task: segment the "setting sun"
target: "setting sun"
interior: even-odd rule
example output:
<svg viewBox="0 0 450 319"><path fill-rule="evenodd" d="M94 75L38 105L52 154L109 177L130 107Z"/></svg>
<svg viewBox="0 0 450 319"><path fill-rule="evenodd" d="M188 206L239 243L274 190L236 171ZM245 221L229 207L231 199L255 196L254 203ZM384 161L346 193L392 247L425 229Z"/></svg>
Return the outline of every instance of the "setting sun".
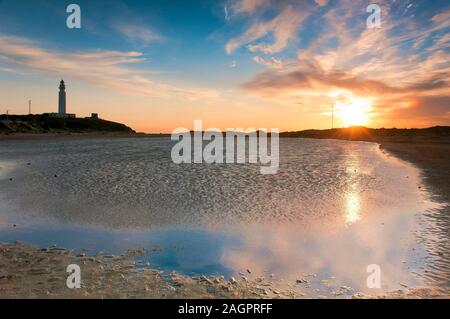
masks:
<svg viewBox="0 0 450 319"><path fill-rule="evenodd" d="M348 102L339 102L336 104L337 116L342 122L343 126L364 125L368 124L369 119L369 113L371 109L371 104L370 100L359 98L353 98Z"/></svg>

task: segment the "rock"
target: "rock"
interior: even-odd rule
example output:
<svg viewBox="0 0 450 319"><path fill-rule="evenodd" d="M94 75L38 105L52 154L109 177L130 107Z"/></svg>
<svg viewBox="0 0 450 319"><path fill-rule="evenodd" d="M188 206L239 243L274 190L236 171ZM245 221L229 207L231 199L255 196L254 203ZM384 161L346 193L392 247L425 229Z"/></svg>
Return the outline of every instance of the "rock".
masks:
<svg viewBox="0 0 450 319"><path fill-rule="evenodd" d="M234 277L230 277L229 282L233 284L236 284L237 282L235 278Z"/></svg>
<svg viewBox="0 0 450 319"><path fill-rule="evenodd" d="M355 294L350 298L355 299L368 299L372 297L368 295L363 293L357 293Z"/></svg>
<svg viewBox="0 0 450 319"><path fill-rule="evenodd" d="M250 275L251 274L251 270L249 269L247 269L247 271Z"/></svg>
<svg viewBox="0 0 450 319"><path fill-rule="evenodd" d="M202 275L200 278L201 281L204 281L211 285L213 285L213 281L212 281L208 278L206 276Z"/></svg>
<svg viewBox="0 0 450 319"><path fill-rule="evenodd" d="M340 289L349 291L353 291L354 290L350 287L346 286L340 286Z"/></svg>

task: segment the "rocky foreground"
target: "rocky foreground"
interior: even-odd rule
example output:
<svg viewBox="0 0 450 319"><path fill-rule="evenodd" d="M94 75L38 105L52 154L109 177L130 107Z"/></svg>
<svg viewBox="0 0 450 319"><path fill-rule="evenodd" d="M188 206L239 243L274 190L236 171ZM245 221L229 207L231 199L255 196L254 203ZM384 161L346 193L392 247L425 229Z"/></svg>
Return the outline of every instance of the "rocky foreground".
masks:
<svg viewBox="0 0 450 319"><path fill-rule="evenodd" d="M0 298L223 298L301 298L305 296L293 290L277 290L272 287L270 282L262 278L251 280L242 275L239 279L231 278L198 276L194 277L183 276L175 273L167 274L159 270L149 269L142 265L136 264L134 256L145 253L141 250L130 250L120 256L97 255L93 256L87 256L83 254L75 255L70 251L54 247L40 249L20 243L0 244ZM449 291L426 288L394 291L381 297L386 298L449 298ZM66 282L69 275L66 271L69 264L78 264L81 269L81 289L68 289ZM350 296L354 298L371 298L372 296L357 293ZM315 296L320 298L324 296Z"/></svg>

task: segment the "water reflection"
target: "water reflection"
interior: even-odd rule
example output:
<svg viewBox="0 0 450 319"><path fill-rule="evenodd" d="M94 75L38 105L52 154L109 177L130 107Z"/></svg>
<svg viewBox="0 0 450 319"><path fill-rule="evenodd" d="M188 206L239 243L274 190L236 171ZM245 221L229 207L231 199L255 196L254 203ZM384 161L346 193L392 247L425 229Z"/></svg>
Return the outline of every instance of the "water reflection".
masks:
<svg viewBox="0 0 450 319"><path fill-rule="evenodd" d="M189 274L212 274L239 277L239 272L252 271L246 276L268 276L281 285L296 285L296 279L310 275L311 292L316 295L330 293L334 286L343 285L366 292L367 264L379 264L382 270L382 291L401 288L400 284L414 285L422 283L411 271L422 271L428 253L410 232L417 224L415 212L425 212L429 207L417 189L419 174L414 168L383 156L373 144L288 139L282 142L282 162L279 175L263 176L258 173L259 168L245 165L215 166L177 166L164 156L170 152L170 144L163 140L142 141L81 142L64 144L70 151L61 152L60 143L42 145L44 152L29 166L25 164L31 147L39 148L39 144L10 145L9 153L2 150L0 154L13 160L22 159L21 170L14 170L14 181L0 177L0 242L19 240L40 246L55 245L71 249L90 248L92 252L121 253L130 248L149 248L152 252L143 257L153 267ZM39 154L40 150L36 149L32 153Z"/></svg>
<svg viewBox="0 0 450 319"><path fill-rule="evenodd" d="M365 219L338 232L310 231L297 224L280 226L268 225L257 225L246 227L221 228L216 230L167 228L139 231L116 231L93 227L84 227L69 225L35 227L15 229L3 229L0 233L0 241L20 240L33 243L44 247L52 245L78 250L86 248L93 254L97 251L119 254L131 247L150 249L148 254L137 258L141 261L149 261L151 268L158 268L169 272L174 271L190 275L197 274L234 276L239 279L241 272L251 279L259 277L269 278L276 287L295 289L312 295L329 294L337 287L344 285L354 289L348 293L359 291L375 293L401 288L400 283L410 285L420 284L422 280L412 274L412 270L417 270L424 265L425 249L417 243L409 230L415 222L414 215L398 214L372 220ZM370 292L365 285L367 277L366 266L374 263L380 265L382 270L382 289ZM296 284L296 280L307 278L309 288Z"/></svg>
<svg viewBox="0 0 450 319"><path fill-rule="evenodd" d="M348 192L346 195L346 201L345 218L346 222L350 224L354 223L359 220L360 220L360 212L359 214L360 206L360 198L357 192Z"/></svg>
<svg viewBox="0 0 450 319"><path fill-rule="evenodd" d="M348 152L345 163L346 165L348 176L348 189L345 195L344 217L347 224L351 224L357 222L361 218L360 214L361 204L361 200L358 191L359 186L358 179L358 175L361 174L361 169L360 164L359 153L355 151L353 147L349 147Z"/></svg>

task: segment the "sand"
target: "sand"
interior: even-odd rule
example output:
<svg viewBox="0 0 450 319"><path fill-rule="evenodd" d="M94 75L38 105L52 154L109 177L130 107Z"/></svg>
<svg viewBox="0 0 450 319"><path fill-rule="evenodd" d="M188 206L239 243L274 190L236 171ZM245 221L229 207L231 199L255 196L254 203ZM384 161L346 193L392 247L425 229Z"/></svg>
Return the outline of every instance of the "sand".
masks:
<svg viewBox="0 0 450 319"><path fill-rule="evenodd" d="M102 133L41 133L37 134L23 133L18 133L6 135L7 134L0 134L0 141L21 141L42 140L46 140L50 141L57 140L74 140L93 139L126 138L147 138L165 136L161 134L153 134L131 133L120 133L108 132Z"/></svg>
<svg viewBox="0 0 450 319"><path fill-rule="evenodd" d="M450 140L449 143L434 143L430 142L426 143L403 143L381 142L380 147L396 156L412 163L419 167L423 172L422 176L424 180L428 185L434 194L436 194L443 201L450 203Z"/></svg>
<svg viewBox="0 0 450 319"><path fill-rule="evenodd" d="M271 282L261 278L249 280L244 277L226 280L222 277L207 276L190 277L172 273L167 275L158 270L137 267L132 257L143 252L139 250L130 250L120 256L105 256L99 255L93 256L75 255L69 251L55 247L40 249L20 243L0 244L0 298L76 298L80 299L85 298L99 299L108 298L177 298L214 298L218 299L241 298L251 298L255 299L270 298L301 298L305 295L291 290L281 290L273 288ZM423 287L419 288L399 290L388 293L375 298L448 298L448 291ZM69 264L78 264L81 269L81 287L69 289L66 283L68 275L66 269ZM362 293L355 293L348 298L371 298L375 297ZM336 293L335 298L343 298L341 294ZM319 299L326 296L314 296Z"/></svg>

